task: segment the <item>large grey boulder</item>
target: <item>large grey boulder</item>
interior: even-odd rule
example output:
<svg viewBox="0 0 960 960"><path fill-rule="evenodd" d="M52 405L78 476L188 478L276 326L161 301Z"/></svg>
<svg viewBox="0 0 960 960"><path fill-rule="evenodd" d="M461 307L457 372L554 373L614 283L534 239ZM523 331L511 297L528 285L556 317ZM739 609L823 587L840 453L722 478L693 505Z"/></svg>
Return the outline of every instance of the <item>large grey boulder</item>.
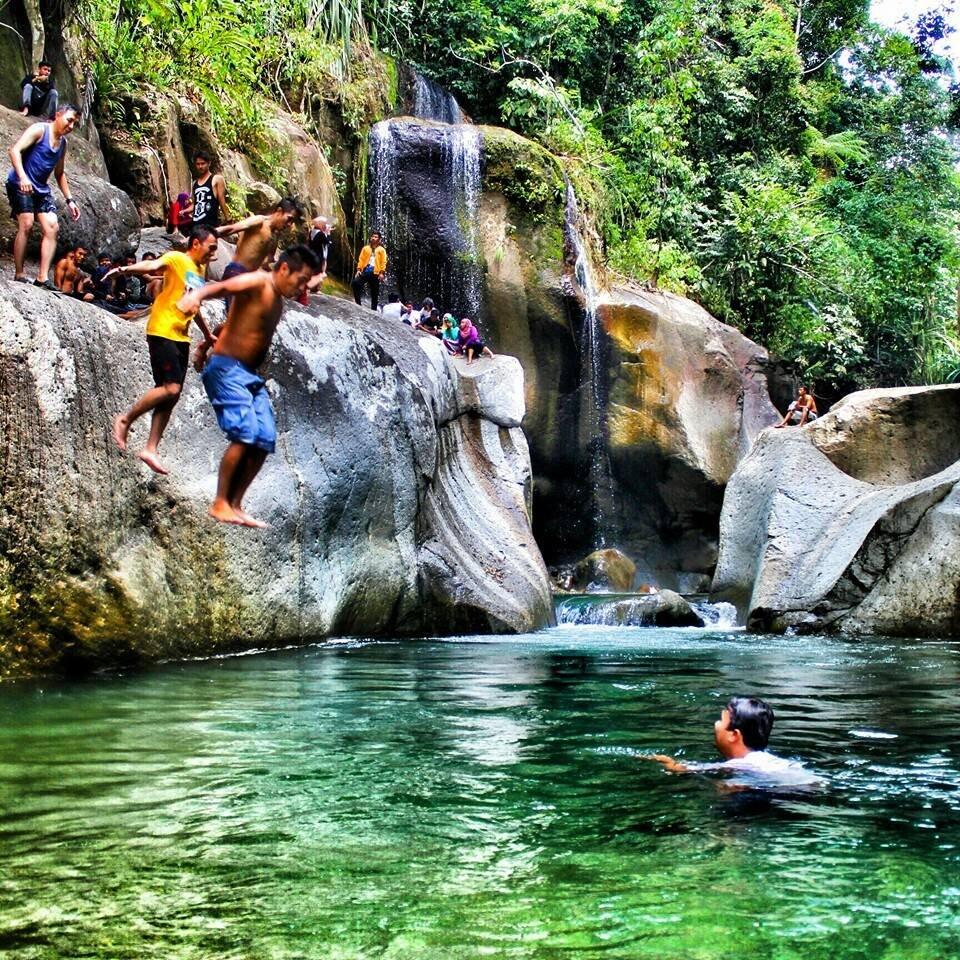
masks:
<svg viewBox="0 0 960 960"><path fill-rule="evenodd" d="M381 637L536 629L553 619L548 577L529 525L530 467L517 402L483 403L486 379L494 379L501 393L522 397L522 370L508 356L466 365L448 358L440 342L342 301L320 297L309 310L287 309L265 371L278 416L278 447L249 493L248 508L272 525L261 532L215 524L206 514L224 441L196 373L191 372L161 449L172 472L167 479L151 474L132 454L122 455L109 438L112 417L152 383L142 328L89 306L17 284L0 283L0 414L7 452L0 462L0 673L21 674L299 642L341 634ZM147 423L135 425L131 447L143 445Z"/></svg>
<svg viewBox="0 0 960 960"><path fill-rule="evenodd" d="M132 253L137 247L140 229L140 218L130 198L122 191L108 182L102 156L98 147L76 133L70 136L66 165L66 171L70 185L81 212L80 220L72 221L53 177L50 184L57 203L60 227L57 250L61 252L79 245L86 247L94 257L103 250L115 258ZM0 107L0 140L8 145L14 143L33 120L15 111ZM4 190L0 190L0 242L9 249L17 230L16 222L11 218L9 203ZM28 256L34 257L39 253L40 229L35 227L28 248ZM9 162L2 168L4 179L9 168Z"/></svg>
<svg viewBox="0 0 960 960"><path fill-rule="evenodd" d="M809 426L764 432L727 487L721 522L721 547L713 589L715 597L732 601L753 629L823 631L921 636L954 635L960 625L960 441L956 425L960 410L960 385L864 391L845 398L826 416Z"/></svg>

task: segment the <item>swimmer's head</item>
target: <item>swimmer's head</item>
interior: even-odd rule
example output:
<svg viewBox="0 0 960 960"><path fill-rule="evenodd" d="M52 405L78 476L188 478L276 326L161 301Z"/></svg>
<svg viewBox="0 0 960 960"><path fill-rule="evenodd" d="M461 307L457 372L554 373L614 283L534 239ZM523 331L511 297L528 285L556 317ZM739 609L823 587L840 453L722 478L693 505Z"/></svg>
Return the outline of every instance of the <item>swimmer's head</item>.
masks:
<svg viewBox="0 0 960 960"><path fill-rule="evenodd" d="M726 758L735 758L751 751L765 749L768 743L774 719L773 709L762 700L758 698L740 696L732 698L722 710L721 717L715 724L715 741L718 749Z"/></svg>

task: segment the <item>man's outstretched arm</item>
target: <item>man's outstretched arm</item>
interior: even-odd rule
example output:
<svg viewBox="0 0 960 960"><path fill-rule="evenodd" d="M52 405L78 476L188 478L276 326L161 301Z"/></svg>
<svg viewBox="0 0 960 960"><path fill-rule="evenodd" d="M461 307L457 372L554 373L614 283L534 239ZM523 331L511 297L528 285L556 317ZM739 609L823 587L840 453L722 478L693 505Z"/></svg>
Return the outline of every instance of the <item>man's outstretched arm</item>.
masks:
<svg viewBox="0 0 960 960"><path fill-rule="evenodd" d="M239 221L218 227L215 231L218 237L222 237L237 233L241 233L253 228L261 226L266 218L264 215L251 215Z"/></svg>
<svg viewBox="0 0 960 960"><path fill-rule="evenodd" d="M195 314L203 301L228 295L232 295L261 287L269 280L269 274L264 271L254 271L234 276L227 280L207 284L196 290L187 293L179 299L176 305L178 310L187 315Z"/></svg>
<svg viewBox="0 0 960 960"><path fill-rule="evenodd" d="M668 771L676 773L685 773L689 772L689 767L677 760L667 755L661 754L654 754L652 755L643 755L640 759L657 762L663 765Z"/></svg>

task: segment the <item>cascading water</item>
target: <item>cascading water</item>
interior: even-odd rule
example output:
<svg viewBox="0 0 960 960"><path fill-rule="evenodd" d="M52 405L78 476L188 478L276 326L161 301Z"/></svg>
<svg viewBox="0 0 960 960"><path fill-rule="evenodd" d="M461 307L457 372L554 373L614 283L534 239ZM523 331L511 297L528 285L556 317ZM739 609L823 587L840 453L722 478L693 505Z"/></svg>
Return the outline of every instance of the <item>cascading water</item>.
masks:
<svg viewBox="0 0 960 960"><path fill-rule="evenodd" d="M581 384L581 439L585 444L589 459L589 478L593 550L606 547L614 535L613 525L614 507L614 486L607 445L607 412L606 337L598 318L598 294L588 250L582 234L581 219L574 188L568 180L566 195L565 233L574 255L574 276L582 298L583 320L580 338Z"/></svg>
<svg viewBox="0 0 960 960"><path fill-rule="evenodd" d="M479 130L470 124L424 126L418 141L420 149L413 154L402 149L401 141L410 135L410 121L383 121L375 125L370 134L368 208L369 226L383 232L390 259L388 286L397 289L403 299L418 301L430 295L440 307L458 317L471 316L483 333L483 287L478 228L482 165L482 142ZM413 208L400 187L408 175L419 177L425 193L440 202L426 205L421 195Z"/></svg>
<svg viewBox="0 0 960 960"><path fill-rule="evenodd" d="M655 626L659 603L657 594L626 595L622 594L561 595L556 601L556 616L558 625L625 626ZM698 601L691 604L694 611L706 628L715 631L738 630L736 609L731 603Z"/></svg>
<svg viewBox="0 0 960 960"><path fill-rule="evenodd" d="M463 122L462 112L455 98L436 83L414 71L412 114L416 117L451 124L459 124Z"/></svg>

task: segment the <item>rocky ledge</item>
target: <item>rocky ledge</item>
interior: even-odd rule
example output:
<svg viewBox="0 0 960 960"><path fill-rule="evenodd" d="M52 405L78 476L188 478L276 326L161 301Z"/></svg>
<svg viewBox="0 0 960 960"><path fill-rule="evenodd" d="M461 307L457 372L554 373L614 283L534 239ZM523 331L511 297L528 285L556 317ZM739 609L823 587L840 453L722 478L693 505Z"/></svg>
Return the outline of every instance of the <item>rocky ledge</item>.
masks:
<svg viewBox="0 0 960 960"><path fill-rule="evenodd" d="M830 631L911 636L951 636L960 629L960 438L956 426L960 412L960 385L863 391L844 398L828 415L807 427L765 431L735 473L727 489L722 513L720 554L712 591L716 598L733 601L752 630Z"/></svg>
<svg viewBox="0 0 960 960"><path fill-rule="evenodd" d="M152 383L142 327L72 300L0 281L0 419L4 436L0 491L0 675L24 675L295 643L339 635L382 637L537 629L553 619L548 576L529 525L530 463L523 432L523 372L509 356L466 365L449 359L439 342L342 301L319 297L309 309L288 308L265 371L278 419L278 446L248 495L249 510L272 524L265 532L218 525L206 515L224 442L196 373L191 372L161 449L172 475L162 479L112 445L110 419ZM146 423L134 426L133 449L145 440Z"/></svg>

